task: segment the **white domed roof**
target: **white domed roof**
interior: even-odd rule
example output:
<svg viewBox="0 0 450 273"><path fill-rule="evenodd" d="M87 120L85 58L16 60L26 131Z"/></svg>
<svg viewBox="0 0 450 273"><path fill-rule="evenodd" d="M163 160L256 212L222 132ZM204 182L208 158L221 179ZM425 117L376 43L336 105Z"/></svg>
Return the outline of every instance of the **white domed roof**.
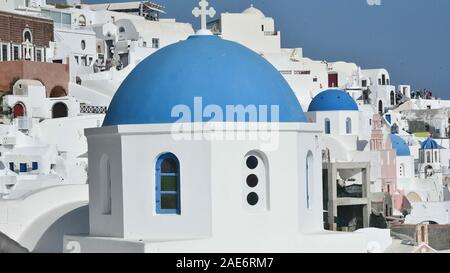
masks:
<svg viewBox="0 0 450 273"><path fill-rule="evenodd" d="M243 11L244 14L253 14L258 16L262 18L263 18L265 17L264 13L260 10L254 7L252 3L251 7Z"/></svg>

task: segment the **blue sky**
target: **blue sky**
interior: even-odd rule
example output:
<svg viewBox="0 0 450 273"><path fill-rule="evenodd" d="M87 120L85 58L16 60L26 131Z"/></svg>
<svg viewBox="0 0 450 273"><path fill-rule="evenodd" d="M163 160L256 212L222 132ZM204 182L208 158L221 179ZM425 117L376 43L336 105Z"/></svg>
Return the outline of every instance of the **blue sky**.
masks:
<svg viewBox="0 0 450 273"><path fill-rule="evenodd" d="M333 61L350 61L355 62L365 68L386 68L390 73L393 84L411 84L413 89L429 88L436 96L450 99L450 0L381 0L381 6L369 6L366 0L210 0L210 4L219 12L240 12L252 4L276 20L276 28L282 32L282 47L303 47L305 56L315 59ZM200 0L151 0L166 6L167 17L175 18L179 21L193 23L197 29L200 23L190 13ZM107 1L87 0L86 3L123 2L119 0Z"/></svg>

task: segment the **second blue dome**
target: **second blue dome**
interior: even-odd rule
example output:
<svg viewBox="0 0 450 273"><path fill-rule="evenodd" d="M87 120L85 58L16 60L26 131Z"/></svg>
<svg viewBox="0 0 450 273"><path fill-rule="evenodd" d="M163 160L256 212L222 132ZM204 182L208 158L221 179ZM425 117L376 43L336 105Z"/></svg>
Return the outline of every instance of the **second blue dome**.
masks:
<svg viewBox="0 0 450 273"><path fill-rule="evenodd" d="M338 89L329 89L320 93L314 97L309 106L308 112L331 111L359 111L358 106L352 97L346 92L342 90Z"/></svg>

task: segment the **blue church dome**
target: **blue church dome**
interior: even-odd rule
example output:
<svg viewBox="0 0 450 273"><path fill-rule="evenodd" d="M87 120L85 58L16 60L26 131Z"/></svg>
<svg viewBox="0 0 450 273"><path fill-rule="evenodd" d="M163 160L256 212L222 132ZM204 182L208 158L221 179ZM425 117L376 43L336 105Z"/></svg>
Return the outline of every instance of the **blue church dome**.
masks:
<svg viewBox="0 0 450 273"><path fill-rule="evenodd" d="M409 156L411 155L409 147L405 140L399 136L395 134L390 134L390 137L393 149L395 149L397 153L397 156Z"/></svg>
<svg viewBox="0 0 450 273"><path fill-rule="evenodd" d="M239 44L211 35L189 37L185 40L161 49L144 60L132 71L119 88L112 100L106 115L103 126L108 126L132 124L157 124L177 122L183 116L183 122L206 122L211 121L211 117L221 119L215 114L202 115L202 109L210 105L219 106L223 114L223 121L256 122L276 121L285 122L307 122L303 111L294 93L287 82L271 64L258 54ZM227 106L255 106L261 110L261 106L267 107L267 115L255 117L248 114L244 115L239 118L233 113L234 120L225 119ZM271 106L278 106L278 120L271 115ZM181 109L190 110L188 118L179 113ZM201 105L193 102L197 98L201 98ZM196 110L200 106L200 117Z"/></svg>
<svg viewBox="0 0 450 273"><path fill-rule="evenodd" d="M338 89L329 89L322 92L315 96L309 106L308 112L329 111L358 111L358 106L352 97L346 92L342 90Z"/></svg>
<svg viewBox="0 0 450 273"><path fill-rule="evenodd" d="M442 146L438 145L436 141L430 138L426 139L426 140L422 142L421 149L440 149L441 147Z"/></svg>

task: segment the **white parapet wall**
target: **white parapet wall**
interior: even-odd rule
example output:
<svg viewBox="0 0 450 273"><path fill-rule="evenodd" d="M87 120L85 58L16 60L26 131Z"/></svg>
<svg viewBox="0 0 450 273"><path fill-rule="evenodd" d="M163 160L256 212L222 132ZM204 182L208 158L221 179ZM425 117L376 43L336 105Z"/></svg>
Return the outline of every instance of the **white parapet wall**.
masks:
<svg viewBox="0 0 450 273"><path fill-rule="evenodd" d="M0 230L6 235L30 251L35 252L62 252L62 246L63 234L75 234L86 233L88 230L87 206L88 202L88 185L67 185L48 188L38 191L16 200L0 200ZM83 212L83 207L87 208Z"/></svg>
<svg viewBox="0 0 450 273"><path fill-rule="evenodd" d="M440 202L418 203L412 203L412 209L411 214L407 216L405 220L405 224L419 224L425 222L432 221L442 225L446 224L450 224L450 201L445 202Z"/></svg>

